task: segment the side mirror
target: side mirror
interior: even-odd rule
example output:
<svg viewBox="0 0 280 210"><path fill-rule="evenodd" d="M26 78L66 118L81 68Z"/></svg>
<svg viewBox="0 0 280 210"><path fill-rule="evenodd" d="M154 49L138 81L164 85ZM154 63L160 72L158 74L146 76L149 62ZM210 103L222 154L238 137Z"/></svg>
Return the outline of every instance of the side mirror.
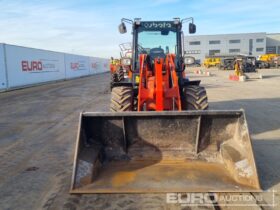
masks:
<svg viewBox="0 0 280 210"><path fill-rule="evenodd" d="M196 25L192 23L189 23L189 33L192 34L196 33Z"/></svg>
<svg viewBox="0 0 280 210"><path fill-rule="evenodd" d="M119 26L118 28L120 33L123 34L127 32L127 31L125 23L122 22Z"/></svg>

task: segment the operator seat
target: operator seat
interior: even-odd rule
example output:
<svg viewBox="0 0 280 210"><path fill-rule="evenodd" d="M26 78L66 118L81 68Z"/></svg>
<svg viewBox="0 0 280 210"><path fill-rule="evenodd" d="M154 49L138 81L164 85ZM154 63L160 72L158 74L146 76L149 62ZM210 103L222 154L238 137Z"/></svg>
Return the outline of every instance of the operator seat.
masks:
<svg viewBox="0 0 280 210"><path fill-rule="evenodd" d="M154 66L154 60L157 58L161 58L165 59L166 56L163 49L161 48L154 48L150 49L150 51L147 57L147 60L151 68L152 70Z"/></svg>
<svg viewBox="0 0 280 210"><path fill-rule="evenodd" d="M165 58L166 55L165 54L163 49L161 48L152 48L150 51L149 55L151 60L155 60L154 59L159 57L160 58Z"/></svg>

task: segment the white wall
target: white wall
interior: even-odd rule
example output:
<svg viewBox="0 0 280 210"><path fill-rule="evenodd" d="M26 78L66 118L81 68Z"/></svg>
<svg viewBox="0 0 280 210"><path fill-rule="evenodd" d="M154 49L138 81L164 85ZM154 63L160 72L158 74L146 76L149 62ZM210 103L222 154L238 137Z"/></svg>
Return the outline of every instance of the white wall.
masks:
<svg viewBox="0 0 280 210"><path fill-rule="evenodd" d="M102 72L102 62L101 58L91 57L89 58L90 72L92 74L96 74Z"/></svg>
<svg viewBox="0 0 280 210"><path fill-rule="evenodd" d="M2 44L0 44L0 90L5 90L7 87L6 75L5 62L4 47L4 45Z"/></svg>
<svg viewBox="0 0 280 210"><path fill-rule="evenodd" d="M78 77L85 76L90 74L89 65L89 57L84 56L80 56L71 54L65 54L65 63L66 75L66 79L68 79Z"/></svg>
<svg viewBox="0 0 280 210"><path fill-rule="evenodd" d="M52 81L70 79L109 71L109 59L90 57L49 51L4 44L0 44L0 90L2 90L43 83Z"/></svg>
<svg viewBox="0 0 280 210"><path fill-rule="evenodd" d="M64 57L62 53L52 52L43 50L14 46L10 45L6 45L6 60L8 76L8 80L9 88L11 88L33 84L65 79Z"/></svg>
<svg viewBox="0 0 280 210"><path fill-rule="evenodd" d="M108 59L101 58L102 62L103 63L101 72L105 72L110 70L109 69L110 60Z"/></svg>
<svg viewBox="0 0 280 210"><path fill-rule="evenodd" d="M94 57L90 57L89 60L90 68L90 72L91 74L95 74L104 72L109 71L109 59L100 58Z"/></svg>

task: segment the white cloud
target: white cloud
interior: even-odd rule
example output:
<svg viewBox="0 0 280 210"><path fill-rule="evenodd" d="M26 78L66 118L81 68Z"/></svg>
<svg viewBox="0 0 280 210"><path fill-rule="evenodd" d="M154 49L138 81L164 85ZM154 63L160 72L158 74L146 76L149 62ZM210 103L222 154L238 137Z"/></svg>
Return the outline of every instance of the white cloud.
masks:
<svg viewBox="0 0 280 210"><path fill-rule="evenodd" d="M91 11L85 12L78 11L71 9L66 9L62 7L45 3L35 4L30 4L20 1L0 1L0 7L2 11L0 15L0 28L2 29L0 35L0 42L44 49L89 55L106 57L110 56L111 50L118 52L118 45L110 38L114 30L117 35L117 25L113 30L111 26L113 24L101 19L99 15ZM116 47L109 47L113 45Z"/></svg>

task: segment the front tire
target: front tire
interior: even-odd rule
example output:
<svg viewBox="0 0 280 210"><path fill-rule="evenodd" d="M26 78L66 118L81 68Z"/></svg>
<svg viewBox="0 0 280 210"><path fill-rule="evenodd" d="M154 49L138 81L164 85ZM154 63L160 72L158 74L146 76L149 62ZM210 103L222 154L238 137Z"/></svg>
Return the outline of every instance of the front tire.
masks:
<svg viewBox="0 0 280 210"><path fill-rule="evenodd" d="M191 85L186 87L183 89L184 97L182 105L183 110L207 110L208 108L208 100L206 91L204 87Z"/></svg>
<svg viewBox="0 0 280 210"><path fill-rule="evenodd" d="M133 111L133 89L132 87L122 86L117 86L119 87L114 87L112 88L111 97L110 111L113 112L120 112L129 111Z"/></svg>

